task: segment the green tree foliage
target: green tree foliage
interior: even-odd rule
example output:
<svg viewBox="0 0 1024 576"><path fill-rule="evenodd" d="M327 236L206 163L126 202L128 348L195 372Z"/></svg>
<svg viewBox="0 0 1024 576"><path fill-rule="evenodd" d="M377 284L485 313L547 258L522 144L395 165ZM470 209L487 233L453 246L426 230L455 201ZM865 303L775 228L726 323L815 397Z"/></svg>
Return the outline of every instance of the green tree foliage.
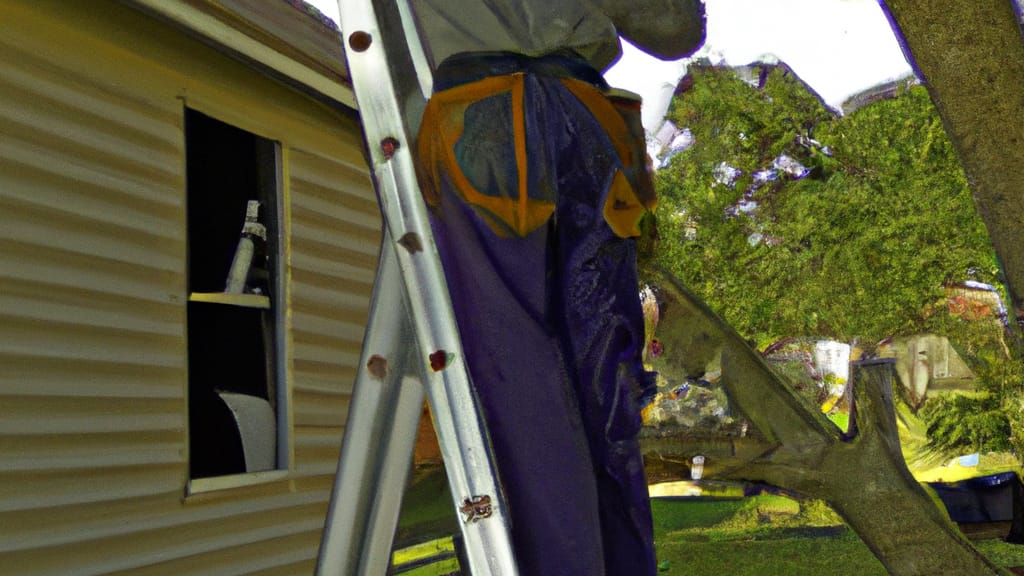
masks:
<svg viewBox="0 0 1024 576"><path fill-rule="evenodd" d="M1012 447L1010 443L1010 424L1005 411L1001 407L998 397L990 394L975 396L957 394L940 396L929 400L922 411L927 427L930 448L941 453L959 453L1001 451L1009 451Z"/></svg>
<svg viewBox="0 0 1024 576"><path fill-rule="evenodd" d="M708 67L692 69L692 87L674 100L668 116L677 126L690 128L697 143L657 174L659 247L650 260L676 275L743 335L761 346L784 336L810 336L874 342L891 335L921 332L928 321L922 311L942 297L942 283L970 279L994 283L999 272L994 253L951 145L924 88L913 86L896 97L867 105L844 117L836 117L785 67L764 67L758 89L738 78L732 70ZM771 168L782 154L811 169L801 180L779 170L777 180L758 183L754 174ZM714 176L724 163L742 172L731 184Z"/></svg>
<svg viewBox="0 0 1024 576"><path fill-rule="evenodd" d="M928 442L927 449L939 454L962 454L971 452L1014 451L1024 455L1024 414L1021 403L1021 396L1024 391L1024 364L1013 359L1003 331L997 322L968 321L950 314L947 310L943 309L929 315L925 321L925 331L947 335L952 346L967 363L975 377L975 392L968 395L941 395L928 399L920 413L927 429Z"/></svg>

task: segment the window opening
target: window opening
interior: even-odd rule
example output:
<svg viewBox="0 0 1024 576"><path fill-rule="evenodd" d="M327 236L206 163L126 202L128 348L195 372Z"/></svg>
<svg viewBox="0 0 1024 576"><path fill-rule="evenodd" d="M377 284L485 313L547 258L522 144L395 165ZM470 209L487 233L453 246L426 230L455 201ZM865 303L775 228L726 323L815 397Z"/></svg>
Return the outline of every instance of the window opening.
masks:
<svg viewBox="0 0 1024 576"><path fill-rule="evenodd" d="M284 395L278 392L283 378L279 376L282 295L280 275L278 144L274 142L187 108L185 113L188 239L188 313L190 478L198 479L287 468L280 449Z"/></svg>

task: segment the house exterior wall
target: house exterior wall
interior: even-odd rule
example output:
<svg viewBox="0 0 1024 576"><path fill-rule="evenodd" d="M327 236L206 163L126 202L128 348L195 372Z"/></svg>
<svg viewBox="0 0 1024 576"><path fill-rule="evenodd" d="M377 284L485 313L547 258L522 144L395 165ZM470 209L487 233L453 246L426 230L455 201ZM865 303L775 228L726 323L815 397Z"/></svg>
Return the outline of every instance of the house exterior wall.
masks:
<svg viewBox="0 0 1024 576"><path fill-rule="evenodd" d="M879 356L883 358L895 358L895 369L900 383L907 392L907 400L915 410L924 404L930 391L934 394L936 390L971 390L975 386L973 373L949 342L947 337L934 334L920 334L895 339L878 350Z"/></svg>
<svg viewBox="0 0 1024 576"><path fill-rule="evenodd" d="M8 0L0 4L0 254L0 572L12 574L310 574L313 568L336 464L374 276L380 232L380 217L360 148L358 125L349 115L307 97L194 40L179 29L118 3L102 1ZM286 357L290 468L268 480L234 488L189 494L187 386L184 106L281 143L287 280Z"/></svg>

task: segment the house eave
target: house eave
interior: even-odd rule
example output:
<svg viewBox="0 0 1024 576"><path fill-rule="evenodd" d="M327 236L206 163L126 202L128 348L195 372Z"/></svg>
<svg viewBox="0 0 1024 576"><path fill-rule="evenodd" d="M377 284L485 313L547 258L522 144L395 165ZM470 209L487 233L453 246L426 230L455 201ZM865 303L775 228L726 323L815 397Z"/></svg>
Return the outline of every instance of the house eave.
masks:
<svg viewBox="0 0 1024 576"><path fill-rule="evenodd" d="M219 50L267 72L322 100L356 109L356 104L345 64L340 32L331 29L284 1L269 2L265 0L121 0L125 4L178 26Z"/></svg>

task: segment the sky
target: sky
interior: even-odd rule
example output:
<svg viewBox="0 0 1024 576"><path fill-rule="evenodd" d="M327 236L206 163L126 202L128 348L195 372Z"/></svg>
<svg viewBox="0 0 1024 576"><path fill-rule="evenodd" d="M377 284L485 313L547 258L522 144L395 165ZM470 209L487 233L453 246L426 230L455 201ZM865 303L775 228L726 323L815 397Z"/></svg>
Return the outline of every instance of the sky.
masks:
<svg viewBox="0 0 1024 576"><path fill-rule="evenodd" d="M693 57L707 57L715 64L743 65L762 60L784 62L822 97L826 104L835 110L850 96L876 85L908 76L912 71L877 0L706 0L707 36L705 44ZM649 131L656 131L661 123L675 86L685 72L686 61L663 62L647 55L625 42L623 58L605 74L611 85L638 93L644 97L644 126ZM337 21L338 11L336 0L306 0Z"/></svg>
<svg viewBox="0 0 1024 576"><path fill-rule="evenodd" d="M693 57L707 57L715 64L743 65L758 61L780 61L786 63L798 76L818 93L829 107L838 111L842 103L851 96L879 84L905 77L913 72L877 0L708 0L706 4L707 18L707 37L704 45ZM661 120L676 83L685 70L685 62L661 62L626 44L623 59L605 75L610 84L642 94L645 100L644 124L650 131Z"/></svg>

